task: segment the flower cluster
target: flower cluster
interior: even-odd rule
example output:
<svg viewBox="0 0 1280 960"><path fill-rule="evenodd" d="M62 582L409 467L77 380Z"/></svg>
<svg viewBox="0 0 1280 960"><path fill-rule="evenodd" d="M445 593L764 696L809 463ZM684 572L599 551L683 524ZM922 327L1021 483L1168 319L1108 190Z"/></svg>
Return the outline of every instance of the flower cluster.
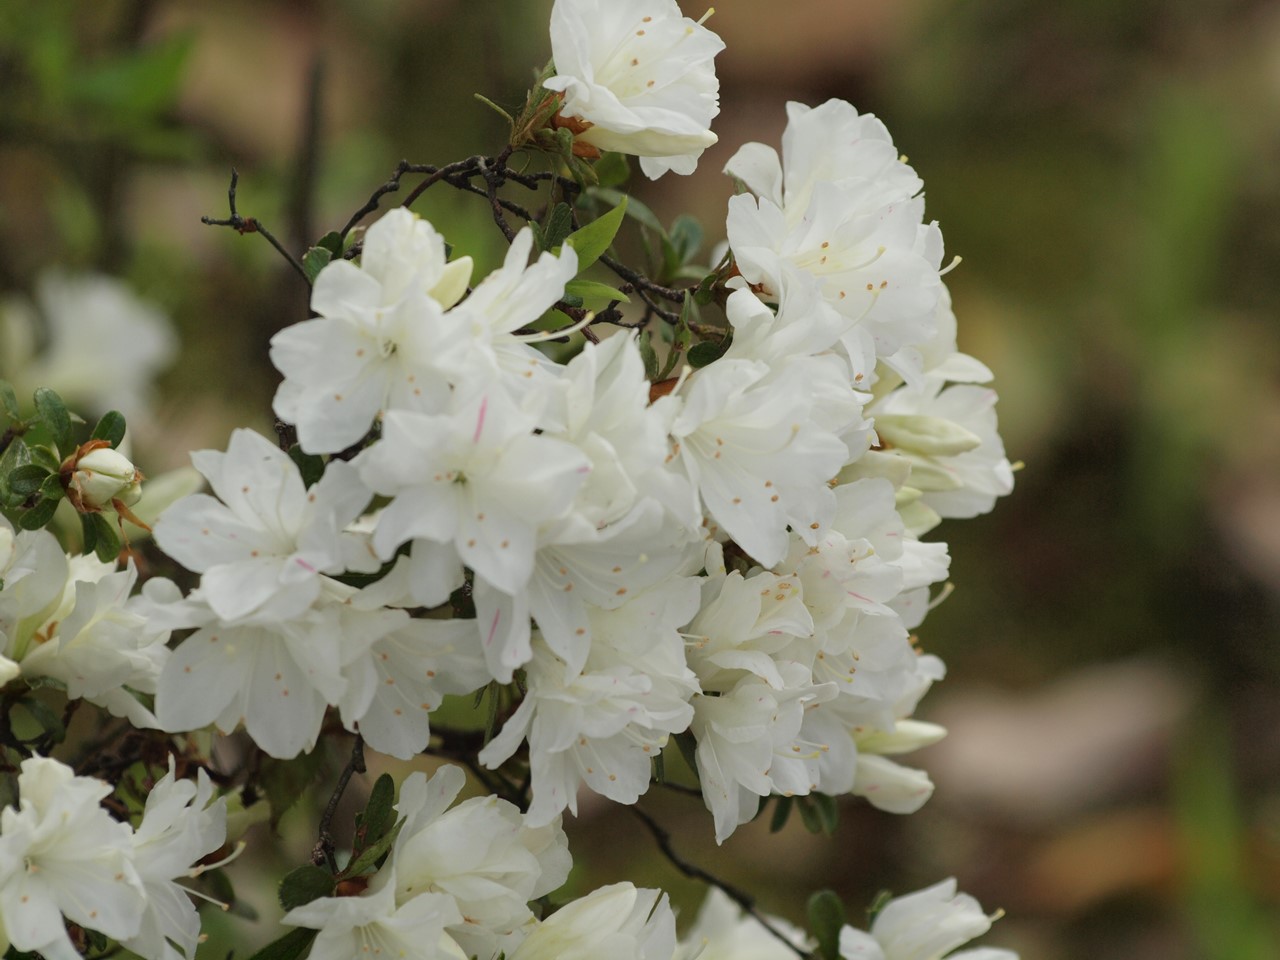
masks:
<svg viewBox="0 0 1280 960"><path fill-rule="evenodd" d="M201 770L196 781L176 779L172 761L168 773L151 788L138 827L113 819L99 803L113 791L111 784L78 775L59 761L36 756L23 761L17 778L18 806L0 810L0 947L39 953L49 960L79 960L62 918L112 938L145 960L193 958L200 935L200 917L177 879L199 875L198 862L222 846L226 835L226 802L213 799L213 786Z"/></svg>
<svg viewBox="0 0 1280 960"><path fill-rule="evenodd" d="M556 0L551 29L554 64L530 96L529 114L545 125L494 160L474 157L456 177L483 176L493 214L511 242L503 264L484 277L427 221L401 206L309 259L312 315L272 337L278 439L236 429L225 448L192 454L210 492L182 497L154 523L155 546L189 573L138 581L137 567L66 555L52 534L0 524L0 681L54 684L162 736L242 728L259 751L285 762L346 731L367 747L397 758L463 754L497 795L457 801L466 779L457 766L405 779L391 820L340 864L324 825L306 897L290 887L283 923L308 931L315 960L382 953L425 958L733 957L752 924L714 897L683 944L665 895L619 882L544 914L537 902L563 885L571 863L560 819L585 791L632 805L684 757L722 843L772 798L855 795L892 814L916 811L934 791L928 775L895 759L946 734L911 715L945 668L914 636L950 572L947 543L923 538L944 520L983 514L1012 486L984 364L958 351L937 223L925 222L921 183L879 121L842 101L790 106L781 150L747 143L725 168L743 189L727 203L727 255L694 287L675 289L603 256L624 216L582 171L604 150L636 155L646 175L690 172L713 137L720 39L668 0ZM111 789L46 758L23 761L18 804L0 819L0 931L18 948L65 960L76 955L62 920L105 934L144 957L191 956L199 922L174 880L223 842L226 815L208 780L159 780L135 830L98 805ZM888 903L868 932L839 931L840 957L935 960L991 923L951 882ZM96 435L65 463L67 494L84 513L136 500L141 474ZM489 706L487 734L447 751L433 714L447 698L478 694ZM538 217L497 194L503 177L554 192ZM560 164L541 180L504 167L513 149L548 149ZM580 276L598 261L626 280L624 291ZM780 949L811 950L806 933L777 927ZM629 292L645 304L643 317L622 319ZM609 305L596 316L583 303L602 290ZM13 476L39 490L40 469ZM504 209L531 221L511 230Z"/></svg>

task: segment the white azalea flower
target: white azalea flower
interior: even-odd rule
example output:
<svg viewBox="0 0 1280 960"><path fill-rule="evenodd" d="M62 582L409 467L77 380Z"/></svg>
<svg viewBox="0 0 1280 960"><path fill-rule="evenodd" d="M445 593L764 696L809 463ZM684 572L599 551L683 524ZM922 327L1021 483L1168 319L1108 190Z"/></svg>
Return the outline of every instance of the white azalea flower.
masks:
<svg viewBox="0 0 1280 960"><path fill-rule="evenodd" d="M570 867L567 841L557 819L547 826L533 828L512 804L493 796L473 798L449 809L466 779L459 767L444 766L429 779L421 771L410 775L402 784L396 810L406 820L394 847L395 876L378 875L373 886L394 886L396 903L402 906L425 893L448 893L457 903L463 922L448 924L447 930L469 956L492 957L498 946L532 919L528 902L554 890L564 882Z"/></svg>
<svg viewBox="0 0 1280 960"><path fill-rule="evenodd" d="M601 0L555 0L551 21L552 52L557 75L544 82L545 88L564 93L561 115L579 120L584 129L576 138L601 150L621 152L639 156L643 172L653 180L670 170L680 174L692 173L702 152L718 140L708 128L719 111L719 86L712 60L724 47L723 40L699 23L683 17L675 0L632 0L623 4Z"/></svg>
<svg viewBox="0 0 1280 960"><path fill-rule="evenodd" d="M360 266L339 258L320 271L313 285L311 307L318 317L287 327L271 339L271 360L285 377L275 397L274 410L282 419L297 426L300 445L309 453L337 452L355 443L368 432L376 417L387 408L437 411L448 399L448 385L434 358L447 336L442 315L465 293L473 266L469 256L446 263L444 240L428 222L399 206L382 216L365 233Z"/></svg>
<svg viewBox="0 0 1280 960"><path fill-rule="evenodd" d="M310 960L349 960L360 957L410 958L414 960L467 960L468 956L444 929L462 923L463 919L453 898L445 894L420 893L397 906L395 895L394 867L383 870L387 882L356 897L322 897L289 911L282 921L293 926L314 928L320 931L309 952Z"/></svg>
<svg viewBox="0 0 1280 960"><path fill-rule="evenodd" d="M167 774L157 782L148 795L142 820L133 836L133 861L144 887L148 904L138 935L122 942L126 948L149 960L176 960L180 957L194 958L200 935L200 919L184 888L175 882L178 878L197 875L192 869L203 858L222 846L226 837L226 800L212 801L213 787L203 769L199 770L197 782L176 779L172 756Z"/></svg>
<svg viewBox="0 0 1280 960"><path fill-rule="evenodd" d="M18 780L18 806L0 810L0 929L17 950L38 952L49 960L79 960L80 955L68 937L63 918L120 941L137 935L147 904L143 884L133 864L130 827L111 818L98 803L112 792L110 785L95 779L75 776L70 767L52 759L34 757L23 760Z"/></svg>
<svg viewBox="0 0 1280 960"><path fill-rule="evenodd" d="M907 345L927 341L935 329L940 287L941 236L935 225L924 223L920 181L911 168L901 161L883 124L870 115L861 116L847 102L832 100L816 108L790 102L782 156L763 144L747 144L727 163L725 171L741 179L756 196L742 195L730 199L727 227L730 246L744 279L778 298L787 291L786 274L789 267L810 273L819 280L826 301L858 327L846 334L847 350L857 373L870 374L862 365L868 357L890 355Z"/></svg>
<svg viewBox="0 0 1280 960"><path fill-rule="evenodd" d="M950 953L954 949L987 932L996 916L987 916L973 897L958 892L956 881L951 878L928 888L889 901L878 913L869 934L847 926L840 931L839 953L842 960L941 960L944 956L951 960L1017 960L1017 954L1006 950L987 948Z"/></svg>
<svg viewBox="0 0 1280 960"><path fill-rule="evenodd" d="M341 573L345 570L342 530L360 514L372 495L360 482L353 467L339 460L329 463L321 480L307 490L294 461L274 444L248 429L235 430L226 452L199 451L192 454L193 463L205 475L218 499L199 493L180 500L162 514L155 527L156 544L188 569L201 573L201 588L205 601L221 620L232 621L252 616L264 622L292 618L309 609L321 592L321 573Z"/></svg>
<svg viewBox="0 0 1280 960"><path fill-rule="evenodd" d="M665 894L653 889L638 889L630 883L620 883L600 888L588 895L563 906L545 920L535 925L517 949L509 955L509 960L599 960L606 957L610 960L672 960L676 947L675 918Z"/></svg>

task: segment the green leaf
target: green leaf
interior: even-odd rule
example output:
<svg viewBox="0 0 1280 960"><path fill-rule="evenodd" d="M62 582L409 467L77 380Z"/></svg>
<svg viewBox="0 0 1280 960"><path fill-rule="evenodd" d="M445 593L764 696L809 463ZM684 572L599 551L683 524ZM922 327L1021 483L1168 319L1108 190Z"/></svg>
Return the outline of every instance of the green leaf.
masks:
<svg viewBox="0 0 1280 960"><path fill-rule="evenodd" d="M660 236L666 236L666 230L652 210L639 201L617 190L603 187L592 191L592 195L616 206L627 200L626 214Z"/></svg>
<svg viewBox="0 0 1280 960"><path fill-rule="evenodd" d="M359 851L375 843L386 835L395 823L395 791L394 782L390 775L383 773L375 782L363 813L356 815L357 826L354 844L354 849Z"/></svg>
<svg viewBox="0 0 1280 960"><path fill-rule="evenodd" d="M660 784L666 784L665 756L660 750L652 758L652 775L653 780Z"/></svg>
<svg viewBox="0 0 1280 960"><path fill-rule="evenodd" d="M319 931L311 928L300 927L268 944L251 956L248 960L297 960L308 948Z"/></svg>
<svg viewBox="0 0 1280 960"><path fill-rule="evenodd" d="M323 268L330 263L334 255L327 247L313 246L306 251L302 258L302 263L308 282L314 284L316 278Z"/></svg>
<svg viewBox="0 0 1280 960"><path fill-rule="evenodd" d="M71 418L63 399L52 389L41 387L36 390L34 396L35 405L40 418L47 426L55 442L60 450L69 450L71 443Z"/></svg>
<svg viewBox="0 0 1280 960"><path fill-rule="evenodd" d="M21 514L18 519L18 524L22 529L31 530L39 529L47 525L52 519L58 505L58 500L45 499L32 508Z"/></svg>
<svg viewBox="0 0 1280 960"><path fill-rule="evenodd" d="M581 272L594 263L607 251L619 229L627 208L629 198L623 195L620 203L610 211L566 237L565 242L574 248L578 256L578 270Z"/></svg>
<svg viewBox="0 0 1280 960"><path fill-rule="evenodd" d="M112 448L117 448L126 433L126 420L120 412L113 410L103 415L94 428L91 435L91 440L106 440Z"/></svg>
<svg viewBox="0 0 1280 960"><path fill-rule="evenodd" d="M287 760L264 758L261 769L260 783L270 806L270 823L273 830L277 827L281 816L297 802L318 780L324 765L324 749L318 746L309 753Z"/></svg>
<svg viewBox="0 0 1280 960"><path fill-rule="evenodd" d="M201 875L207 893L217 901L226 904L230 914L252 921L258 920L258 914L249 903L237 897L232 883L224 870L220 869L206 871Z"/></svg>
<svg viewBox="0 0 1280 960"><path fill-rule="evenodd" d="M319 481L325 470L325 461L321 456L305 453L297 443L287 451L289 456L297 466L302 479L305 486L309 488Z"/></svg>
<svg viewBox="0 0 1280 960"><path fill-rule="evenodd" d="M61 470L61 463L55 451L43 444L37 444L30 447L30 462L42 465L48 472L57 473Z"/></svg>
<svg viewBox="0 0 1280 960"><path fill-rule="evenodd" d="M699 251L703 243L704 231L697 219L687 214L681 214L674 222L670 231L670 242L678 256L678 266L689 262Z"/></svg>
<svg viewBox="0 0 1280 960"><path fill-rule="evenodd" d="M487 106L500 115L514 128L515 121L514 117L498 104L484 96L478 93L473 94L475 99Z"/></svg>
<svg viewBox="0 0 1280 960"><path fill-rule="evenodd" d="M543 227L539 250L547 250L560 247L572 231L572 209L567 203L559 202L554 206L549 214Z"/></svg>
<svg viewBox="0 0 1280 960"><path fill-rule="evenodd" d="M39 726L45 735L49 737L53 743L61 743L65 737L66 730L60 716L49 705L34 697L26 696L18 700L17 704L23 708Z"/></svg>
<svg viewBox="0 0 1280 960"><path fill-rule="evenodd" d="M651 333L645 330L638 339L638 346L644 365L647 379L653 382L659 379L658 358L653 346Z"/></svg>
<svg viewBox="0 0 1280 960"><path fill-rule="evenodd" d="M839 818L838 805L836 799L829 795L821 793L815 793L809 796L815 807L824 832L829 835L833 834L839 825Z"/></svg>
<svg viewBox="0 0 1280 960"><path fill-rule="evenodd" d="M121 548L121 535L117 525L112 523L103 513L92 514L96 534L94 551L99 560L105 563L113 562L118 559Z"/></svg>
<svg viewBox="0 0 1280 960"><path fill-rule="evenodd" d="M632 173L628 157L624 154L613 152L605 152L595 164L595 172L601 187L618 187L624 185Z"/></svg>
<svg viewBox="0 0 1280 960"><path fill-rule="evenodd" d="M9 486L9 477L15 469L31 462L30 450L25 442L19 437L11 440L9 445L0 456L0 506L16 507L26 498L18 496L12 492Z"/></svg>
<svg viewBox="0 0 1280 960"><path fill-rule="evenodd" d="M697 772L696 752L697 742L692 734L687 731L673 737L678 749L689 768L696 776Z"/></svg>
<svg viewBox="0 0 1280 960"><path fill-rule="evenodd" d="M66 492L62 485L61 479L60 475L51 473L46 478L40 487L39 492L42 498L49 499L58 500L65 496Z"/></svg>
<svg viewBox="0 0 1280 960"><path fill-rule="evenodd" d="M717 360L724 354L731 342L731 336L726 336L724 340L717 342L706 341L693 345L689 350L687 355L690 365L695 369L704 367Z"/></svg>
<svg viewBox="0 0 1280 960"><path fill-rule="evenodd" d="M94 522L94 518L97 514L84 513L86 514L80 514L80 519L82 531L82 553L87 554L93 551L97 542L98 534L98 528Z"/></svg>
<svg viewBox="0 0 1280 960"><path fill-rule="evenodd" d="M711 303L714 299L715 285L719 277L718 273L712 272L701 279L694 293L694 299L697 304L701 306L705 306Z"/></svg>
<svg viewBox="0 0 1280 960"><path fill-rule="evenodd" d="M315 244L315 248L321 248L329 251L332 257L336 258L341 256L343 252L343 237L338 231L330 231L320 238Z"/></svg>
<svg viewBox="0 0 1280 960"><path fill-rule="evenodd" d="M820 815L808 797L798 797L795 804L801 816L804 826L810 833L817 834L823 832L823 825Z"/></svg>
<svg viewBox="0 0 1280 960"><path fill-rule="evenodd" d="M359 876L375 868L380 860L387 855L394 844L406 820L400 820L391 830L383 835L375 842L364 848L358 855L354 856L342 873L343 878Z"/></svg>
<svg viewBox="0 0 1280 960"><path fill-rule="evenodd" d="M20 412L16 395L13 387L7 380L0 380L0 404L9 420L16 421L20 420Z"/></svg>
<svg viewBox="0 0 1280 960"><path fill-rule="evenodd" d="M575 279L568 282L565 287L566 294L580 298L583 302L596 301L605 304L615 301L630 303L628 296L612 286L594 281L582 279Z"/></svg>
<svg viewBox="0 0 1280 960"><path fill-rule="evenodd" d="M807 911L810 931L818 942L818 953L825 960L839 960L839 951L838 946L840 931L846 922L846 915L843 903L832 890L822 890L813 894L808 900Z"/></svg>
<svg viewBox="0 0 1280 960"><path fill-rule="evenodd" d="M327 870L311 863L292 870L281 880L278 891L278 898L282 908L287 911L332 894L335 886L335 876Z"/></svg>
<svg viewBox="0 0 1280 960"><path fill-rule="evenodd" d="M36 493L51 473L43 466L32 462L14 469L9 476L9 489L24 499Z"/></svg>
<svg viewBox="0 0 1280 960"><path fill-rule="evenodd" d="M783 829L788 820L794 804L791 797L778 796L774 797L775 804L773 814L770 823L770 832L776 833Z"/></svg>

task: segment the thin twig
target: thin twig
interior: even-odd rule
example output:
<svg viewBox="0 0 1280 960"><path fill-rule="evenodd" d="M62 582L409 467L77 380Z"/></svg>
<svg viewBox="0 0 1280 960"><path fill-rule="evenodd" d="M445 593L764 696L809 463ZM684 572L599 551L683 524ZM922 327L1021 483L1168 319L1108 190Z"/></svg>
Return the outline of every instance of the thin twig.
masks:
<svg viewBox="0 0 1280 960"><path fill-rule="evenodd" d="M238 173L233 167L228 191L229 217L224 219L202 216L200 221L207 225L231 227L242 235L246 233L259 233L283 256L303 279L310 283L307 273L300 261L290 253L260 221L251 217L242 217L236 210L236 192L238 181Z"/></svg>
<svg viewBox="0 0 1280 960"><path fill-rule="evenodd" d="M810 960L810 954L798 946L756 909L753 897L738 888L716 877L703 868L684 859L675 849L669 832L637 805L631 805L630 810L649 830L664 855L683 874L718 888L778 940L784 944L803 960Z"/></svg>
<svg viewBox="0 0 1280 960"><path fill-rule="evenodd" d="M336 873L338 868L334 856L334 843L329 828L343 794L353 774L357 772L364 773L366 769L363 750L363 737L356 733L350 759L341 774L320 821L318 832L319 839L312 853L312 863L318 865L323 861Z"/></svg>

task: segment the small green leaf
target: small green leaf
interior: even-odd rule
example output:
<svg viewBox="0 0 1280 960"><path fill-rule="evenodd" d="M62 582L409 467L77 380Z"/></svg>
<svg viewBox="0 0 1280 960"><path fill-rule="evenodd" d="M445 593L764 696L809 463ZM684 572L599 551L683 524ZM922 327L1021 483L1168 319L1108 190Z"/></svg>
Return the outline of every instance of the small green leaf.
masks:
<svg viewBox="0 0 1280 960"><path fill-rule="evenodd" d="M342 873L343 877L350 877L359 876L375 868L380 860L387 855L394 844L406 820L400 820L391 830L383 835L375 842L364 848L358 855L354 856Z"/></svg>
<svg viewBox="0 0 1280 960"><path fill-rule="evenodd" d="M500 115L514 128L515 121L510 113L493 101L478 93L473 94L475 99L487 106Z"/></svg>
<svg viewBox="0 0 1280 960"><path fill-rule="evenodd" d="M652 339L650 331L644 331L638 339L638 347L644 364L646 376L652 383L659 379L659 370L657 354L652 344Z"/></svg>
<svg viewBox="0 0 1280 960"><path fill-rule="evenodd" d="M18 524L22 529L33 530L43 528L51 521L58 505L58 500L45 499L32 508L21 514L18 519Z"/></svg>
<svg viewBox="0 0 1280 960"><path fill-rule="evenodd" d="M40 487L39 492L42 498L57 500L62 498L66 492L62 485L60 474L49 473Z"/></svg>
<svg viewBox="0 0 1280 960"><path fill-rule="evenodd" d="M362 850L383 838L395 823L395 791L394 782L390 775L383 773L376 781L370 793L369 799L362 814L357 815L357 827L354 845L356 850Z"/></svg>
<svg viewBox="0 0 1280 960"><path fill-rule="evenodd" d="M287 451L289 456L297 466L304 485L309 488L319 481L325 470L325 460L320 456L303 452L300 446L296 444Z"/></svg>
<svg viewBox="0 0 1280 960"><path fill-rule="evenodd" d="M313 246L306 251L302 258L302 263L308 282L314 284L316 278L323 268L330 263L334 255L327 247Z"/></svg>
<svg viewBox="0 0 1280 960"><path fill-rule="evenodd" d="M53 677L45 676L23 677L24 681L31 690L35 690L47 688L57 690L63 692L67 691L67 684L63 681Z"/></svg>
<svg viewBox="0 0 1280 960"><path fill-rule="evenodd" d="M697 740L687 731L672 737L690 770L696 774L698 769L696 759Z"/></svg>
<svg viewBox="0 0 1280 960"><path fill-rule="evenodd" d="M846 922L846 915L843 903L832 890L822 890L813 894L808 900L807 911L810 931L818 942L818 953L825 960L839 960L839 941L840 931Z"/></svg>
<svg viewBox="0 0 1280 960"><path fill-rule="evenodd" d="M695 369L704 367L717 360L724 355L731 341L731 337L727 335L723 341L717 342L706 341L693 345L688 351L687 357L690 364Z"/></svg>
<svg viewBox="0 0 1280 960"><path fill-rule="evenodd" d="M627 200L626 214L660 236L666 236L666 230L652 210L639 201L617 190L603 187L592 191L592 195L606 202L616 206Z"/></svg>
<svg viewBox="0 0 1280 960"><path fill-rule="evenodd" d="M319 931L311 928L299 927L280 938L268 944L251 956L248 960L297 960L308 948Z"/></svg>
<svg viewBox="0 0 1280 960"><path fill-rule="evenodd" d="M341 256L343 252L343 237L338 231L330 231L323 236L316 242L315 247L328 250L332 257L336 258Z"/></svg>
<svg viewBox="0 0 1280 960"><path fill-rule="evenodd" d="M781 796L774 797L775 804L773 814L770 823L770 832L776 833L783 829L789 818L793 805L793 798Z"/></svg>
<svg viewBox="0 0 1280 960"><path fill-rule="evenodd" d="M9 489L24 499L36 493L51 473L43 466L32 462L14 469L9 476Z"/></svg>
<svg viewBox="0 0 1280 960"><path fill-rule="evenodd" d="M620 203L610 211L566 237L565 242L573 247L578 256L578 270L581 272L594 263L607 251L619 229L627 208L629 198L623 195Z"/></svg>
<svg viewBox="0 0 1280 960"><path fill-rule="evenodd" d="M58 473L61 468L61 463L55 451L43 444L35 444L30 449L30 462L43 466L50 473Z"/></svg>
<svg viewBox="0 0 1280 960"><path fill-rule="evenodd" d="M701 306L705 306L711 303L714 298L714 287L719 275L714 272L702 278L697 287L694 293L694 299L697 304Z"/></svg>
<svg viewBox="0 0 1280 960"><path fill-rule="evenodd" d="M111 563L118 559L121 548L121 535L117 525L112 523L104 514L93 514L93 522L97 533L94 551L99 560L105 563Z"/></svg>
<svg viewBox="0 0 1280 960"><path fill-rule="evenodd" d="M59 715L49 705L34 697L21 697L17 702L32 718L43 731L43 735L47 736L55 743L61 743L65 737L66 730Z"/></svg>
<svg viewBox="0 0 1280 960"><path fill-rule="evenodd" d="M278 898L283 909L290 910L304 905L322 897L330 896L333 892L335 884L335 876L327 870L315 865L308 864L294 869L283 878L279 885Z"/></svg>
<svg viewBox="0 0 1280 960"><path fill-rule="evenodd" d="M7 380L0 380L0 404L9 420L16 421L20 420L20 412L16 395L13 387Z"/></svg>
<svg viewBox="0 0 1280 960"><path fill-rule="evenodd" d="M126 421L122 414L117 411L112 410L103 415L94 428L91 435L91 440L106 440L112 448L117 448L126 433Z"/></svg>
<svg viewBox="0 0 1280 960"><path fill-rule="evenodd" d="M37 411L41 419L47 426L59 449L69 449L71 445L71 417L62 398L52 389L42 387L35 391L34 400Z"/></svg>
<svg viewBox="0 0 1280 960"><path fill-rule="evenodd" d="M620 187L630 178L631 172L629 160L625 154L613 152L605 152L595 164L595 170L600 186L605 187Z"/></svg>
<svg viewBox="0 0 1280 960"><path fill-rule="evenodd" d="M681 214L674 222L670 231L670 242L678 256L678 266L682 266L693 258L702 247L704 235L703 228L695 218L686 214Z"/></svg>
<svg viewBox="0 0 1280 960"><path fill-rule="evenodd" d="M98 529L94 521L95 514L85 513L80 515L82 531L82 553L87 554L94 551L98 536Z"/></svg>
<svg viewBox="0 0 1280 960"><path fill-rule="evenodd" d="M821 793L813 793L811 798L819 817L824 832L829 835L833 834L839 825L839 818L838 805L836 799L829 795Z"/></svg>
<svg viewBox="0 0 1280 960"><path fill-rule="evenodd" d="M546 220L539 249L546 250L560 247L572 231L572 209L567 203L559 202L553 207Z"/></svg>
<svg viewBox="0 0 1280 960"><path fill-rule="evenodd" d="M595 301L606 304L613 301L629 303L629 298L621 291L609 285L585 279L575 279L568 282L565 287L566 295L577 296L582 302Z"/></svg>
<svg viewBox="0 0 1280 960"><path fill-rule="evenodd" d="M652 770L653 780L660 784L666 784L665 760L665 756L660 750L652 759Z"/></svg>
<svg viewBox="0 0 1280 960"><path fill-rule="evenodd" d="M870 927L883 909L893 898L892 891L885 889L881 889L873 898L867 909L867 926Z"/></svg>
<svg viewBox="0 0 1280 960"><path fill-rule="evenodd" d="M31 462L30 450L25 441L19 437L11 440L10 444L0 455L0 506L15 507L21 504L25 497L19 496L13 493L9 485L9 478L15 469Z"/></svg>
<svg viewBox="0 0 1280 960"><path fill-rule="evenodd" d="M795 804L801 816L804 826L810 833L817 834L823 832L823 824L818 812L809 797L798 797Z"/></svg>

